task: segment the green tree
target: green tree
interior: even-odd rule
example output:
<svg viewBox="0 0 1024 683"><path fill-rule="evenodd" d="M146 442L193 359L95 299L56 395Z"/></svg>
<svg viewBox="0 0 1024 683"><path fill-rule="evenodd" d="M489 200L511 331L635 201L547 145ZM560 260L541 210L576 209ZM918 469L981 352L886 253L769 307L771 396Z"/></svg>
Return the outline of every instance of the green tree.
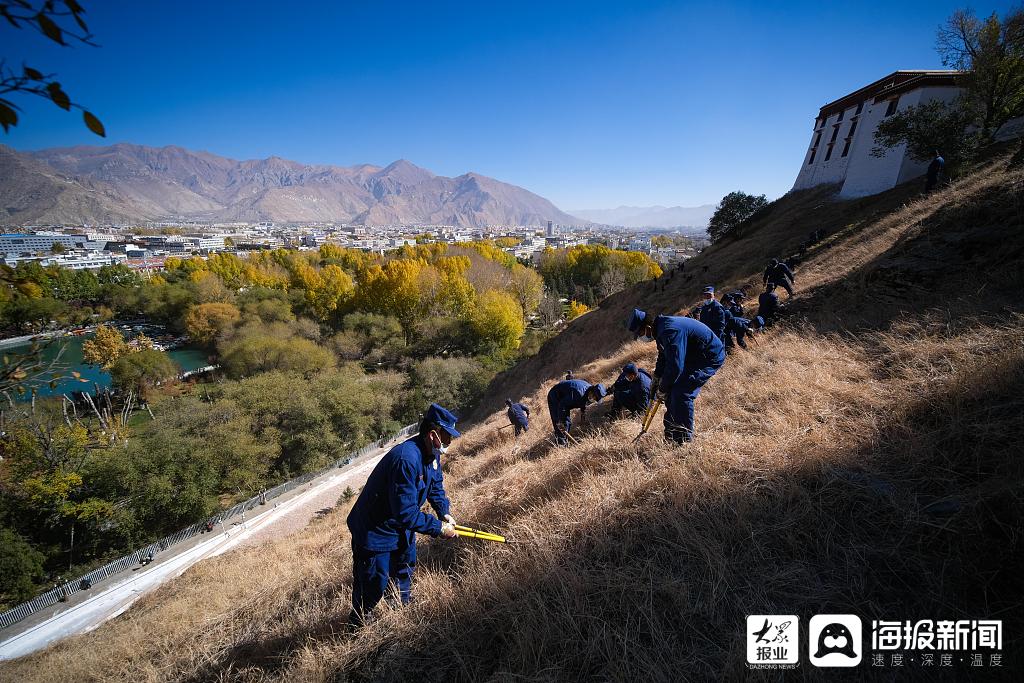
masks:
<svg viewBox="0 0 1024 683"><path fill-rule="evenodd" d="M245 334L241 333L221 348L221 363L231 377L245 377L272 370L297 372L306 377L336 365L334 355L328 350L307 339L274 337L261 334Z"/></svg>
<svg viewBox="0 0 1024 683"><path fill-rule="evenodd" d="M995 12L982 21L970 10L956 10L938 32L937 49L944 65L966 72L957 80L965 90L964 104L966 109L976 112L976 121L982 141L990 143L1001 126L1010 120L1024 115L1024 9L1016 8L1001 19Z"/></svg>
<svg viewBox="0 0 1024 683"><path fill-rule="evenodd" d="M142 279L137 272L127 267L126 265L118 263L113 265L104 266L99 269L97 273L98 282L102 285L116 285L128 287L136 287L142 285Z"/></svg>
<svg viewBox="0 0 1024 683"><path fill-rule="evenodd" d="M740 191L735 191L728 194L721 200L709 222L708 233L712 242L716 242L729 235L737 234L737 228L759 211L768 206L768 202L765 195L756 196Z"/></svg>
<svg viewBox="0 0 1024 683"><path fill-rule="evenodd" d="M413 391L411 398L414 404L419 405L435 402L452 410L466 411L472 408L486 387L491 375L486 371L478 360L464 357L446 358L431 357L417 362L413 367L410 378Z"/></svg>
<svg viewBox="0 0 1024 683"><path fill-rule="evenodd" d="M44 575L43 564L45 556L29 544L22 536L7 528L0 528L0 610L5 610L34 596L36 584L42 580Z"/></svg>
<svg viewBox="0 0 1024 683"><path fill-rule="evenodd" d="M180 370L169 355L163 352L151 349L147 349L122 356L115 361L110 368L113 384L119 388L136 391L144 399L148 400L153 386L176 377Z"/></svg>
<svg viewBox="0 0 1024 683"><path fill-rule="evenodd" d="M956 168L974 157L980 141L979 134L968 131L974 123L974 115L960 98L951 103L936 100L923 104L910 106L881 121L874 135L875 146L870 154L876 157L885 157L891 148L904 144L909 155L917 161L927 161L932 159L938 150L947 162L947 172L954 173Z"/></svg>
<svg viewBox="0 0 1024 683"><path fill-rule="evenodd" d="M51 253L56 254L63 254L66 250L64 244L61 242L54 242L51 247Z"/></svg>

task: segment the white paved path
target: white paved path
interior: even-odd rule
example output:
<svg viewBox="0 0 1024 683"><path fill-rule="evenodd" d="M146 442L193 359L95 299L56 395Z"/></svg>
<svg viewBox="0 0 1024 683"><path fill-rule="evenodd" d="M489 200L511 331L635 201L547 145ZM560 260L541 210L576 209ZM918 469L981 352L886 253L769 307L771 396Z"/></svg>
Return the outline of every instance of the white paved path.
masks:
<svg viewBox="0 0 1024 683"><path fill-rule="evenodd" d="M7 639L0 643L0 660L10 659L31 653L67 636L89 631L103 622L124 612L144 593L177 576L202 559L215 556L269 534L277 537L276 528L291 530L304 526L313 516L323 500L337 499L339 487L361 485L383 455L384 449L348 469L326 474L309 484L298 493L239 524L235 525L169 557L175 547L161 554L159 561L117 577L99 593ZM18 629L16 624L6 630Z"/></svg>

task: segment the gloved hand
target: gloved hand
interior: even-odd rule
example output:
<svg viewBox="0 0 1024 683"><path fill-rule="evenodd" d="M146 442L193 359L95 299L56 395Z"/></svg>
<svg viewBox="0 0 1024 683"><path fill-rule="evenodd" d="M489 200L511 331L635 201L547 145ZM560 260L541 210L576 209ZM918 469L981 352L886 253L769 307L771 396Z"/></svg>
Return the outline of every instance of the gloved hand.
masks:
<svg viewBox="0 0 1024 683"><path fill-rule="evenodd" d="M454 523L448 522L443 522L441 529L441 536L444 538L453 538L457 536Z"/></svg>
<svg viewBox="0 0 1024 683"><path fill-rule="evenodd" d="M449 514L445 514L443 518L446 522L448 522L454 526L457 526L457 521Z"/></svg>

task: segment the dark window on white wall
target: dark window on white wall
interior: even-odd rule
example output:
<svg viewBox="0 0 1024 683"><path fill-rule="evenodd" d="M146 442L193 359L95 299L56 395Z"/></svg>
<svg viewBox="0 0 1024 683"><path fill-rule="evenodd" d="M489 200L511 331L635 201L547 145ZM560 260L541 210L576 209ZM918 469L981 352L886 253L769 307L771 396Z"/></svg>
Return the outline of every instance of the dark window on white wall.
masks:
<svg viewBox="0 0 1024 683"><path fill-rule="evenodd" d="M899 98L889 100L889 102L886 111L884 115L886 117L893 115L896 111L899 102Z"/></svg>
<svg viewBox="0 0 1024 683"><path fill-rule="evenodd" d="M856 113L855 111L855 116L861 114L863 109L863 102L859 102L857 106Z"/></svg>
<svg viewBox="0 0 1024 683"><path fill-rule="evenodd" d="M816 149L812 148L810 151L809 159L808 161L808 165L810 165L814 163L816 153Z"/></svg>
<svg viewBox="0 0 1024 683"><path fill-rule="evenodd" d="M843 120L845 112L845 110L840 110L838 114L837 121L838 122Z"/></svg>
<svg viewBox="0 0 1024 683"><path fill-rule="evenodd" d="M848 135L845 140L844 147L841 156L845 157L848 155L853 139L854 134L856 130L858 121L854 119L851 123Z"/></svg>
<svg viewBox="0 0 1024 683"><path fill-rule="evenodd" d="M831 135L830 143L834 143L836 140L838 135L839 129L839 125L835 125L833 128L832 137Z"/></svg>
<svg viewBox="0 0 1024 683"><path fill-rule="evenodd" d="M820 131L816 134L814 142L812 146L816 148L819 145L821 137L821 133Z"/></svg>
<svg viewBox="0 0 1024 683"><path fill-rule="evenodd" d="M832 153L833 149L833 145L829 144L827 148L826 156L825 157L825 161L826 161L830 160Z"/></svg>

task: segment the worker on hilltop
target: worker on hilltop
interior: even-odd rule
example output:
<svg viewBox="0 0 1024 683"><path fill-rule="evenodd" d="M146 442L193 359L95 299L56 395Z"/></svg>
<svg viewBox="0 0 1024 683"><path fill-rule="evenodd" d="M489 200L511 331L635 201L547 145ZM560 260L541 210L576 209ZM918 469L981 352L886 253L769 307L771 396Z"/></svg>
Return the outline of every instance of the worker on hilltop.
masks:
<svg viewBox="0 0 1024 683"><path fill-rule="evenodd" d="M711 329L714 333L724 344L727 340L725 329L726 323L726 309L715 298L715 290L713 286L709 285L703 288L703 301L692 310L690 316L699 320Z"/></svg>
<svg viewBox="0 0 1024 683"><path fill-rule="evenodd" d="M640 309L634 309L628 322L628 330L648 341L657 340L658 356L654 377L658 396L667 406L664 420L665 438L679 445L694 439L694 404L702 386L715 374L725 361L725 350L721 339L705 323L685 317L660 315L654 316Z"/></svg>
<svg viewBox="0 0 1024 683"><path fill-rule="evenodd" d="M514 435L517 439L520 433L528 431L530 410L525 404L513 402L510 398L506 400L507 412L507 416L514 429Z"/></svg>
<svg viewBox="0 0 1024 683"><path fill-rule="evenodd" d="M571 426L571 410L579 408L581 422L585 420L585 412L588 405L598 402L608 394L603 384L592 384L582 379L570 379L559 382L552 387L547 396L548 407L554 430L554 436L556 444L562 446L568 445L569 433Z"/></svg>
<svg viewBox="0 0 1024 683"><path fill-rule="evenodd" d="M613 405L608 419L615 419L624 410L634 416L643 414L647 409L651 400L652 378L649 372L633 363L628 363L624 367L620 375L611 388L613 397Z"/></svg>
<svg viewBox="0 0 1024 683"><path fill-rule="evenodd" d="M926 176L926 183L924 191L925 194L930 194L932 190L936 187L944 170L945 162L939 151L936 149L934 158L930 163L927 169Z"/></svg>
<svg viewBox="0 0 1024 683"><path fill-rule="evenodd" d="M375 466L347 518L347 523L352 539L353 569L353 605L349 620L352 626L362 626L367 616L385 594L390 584L395 584L402 605L411 601L412 574L416 563L416 532L436 537L452 538L456 536L455 521L450 514L450 503L444 488L441 459L453 439L461 435L455 428L456 416L437 404L431 404L424 415L417 435L393 447ZM421 512L424 501L429 501L437 516Z"/></svg>
<svg viewBox="0 0 1024 683"><path fill-rule="evenodd" d="M790 298L793 294L793 289L794 275L791 269L786 263L782 262L778 259L772 259L766 268L763 275L763 282L766 286L770 284L783 287L787 292Z"/></svg>
<svg viewBox="0 0 1024 683"><path fill-rule="evenodd" d="M758 300L758 317L762 318L765 326L771 325L778 315L781 309L781 304L775 292L775 284L768 284Z"/></svg>

